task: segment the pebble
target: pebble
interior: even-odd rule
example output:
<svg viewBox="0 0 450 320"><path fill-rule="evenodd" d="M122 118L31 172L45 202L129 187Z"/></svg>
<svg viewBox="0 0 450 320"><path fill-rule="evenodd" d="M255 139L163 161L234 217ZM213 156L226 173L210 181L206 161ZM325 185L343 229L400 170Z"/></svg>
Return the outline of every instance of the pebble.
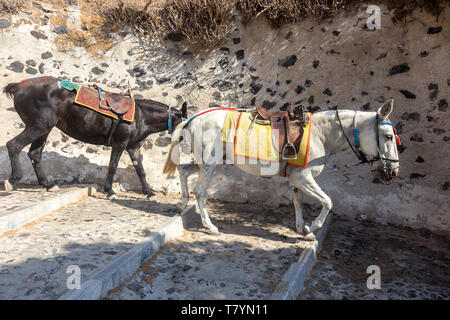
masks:
<svg viewBox="0 0 450 320"><path fill-rule="evenodd" d="M4 29L10 27L11 25L11 24L8 19L4 18L1 18L0 21L0 29Z"/></svg>
<svg viewBox="0 0 450 320"><path fill-rule="evenodd" d="M24 66L24 64L19 61L13 61L8 68L10 70L18 73L23 72Z"/></svg>

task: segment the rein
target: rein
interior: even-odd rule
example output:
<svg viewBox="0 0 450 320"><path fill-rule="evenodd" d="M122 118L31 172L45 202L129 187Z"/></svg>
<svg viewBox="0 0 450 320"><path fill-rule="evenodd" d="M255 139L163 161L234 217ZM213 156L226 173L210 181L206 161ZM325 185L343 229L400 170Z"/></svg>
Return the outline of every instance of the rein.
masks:
<svg viewBox="0 0 450 320"><path fill-rule="evenodd" d="M401 144L400 138L398 136L395 128L393 124L389 122L383 121L379 121L378 114L376 114L376 127L377 145L377 149L378 155L374 159L368 160L366 155L360 150L359 139L359 134L358 130L356 126L356 110L353 119L353 124L354 128L353 129L355 137L355 145L353 146L350 141L346 134L339 116L338 110L336 108L336 115L338 119L342 132L352 150L359 160L363 163L372 163L378 160L380 160L383 168L387 168L386 161L395 162L399 162L399 159L390 159L383 156L380 150L379 137L379 124L383 124L392 125L396 139L397 146L400 146Z"/></svg>

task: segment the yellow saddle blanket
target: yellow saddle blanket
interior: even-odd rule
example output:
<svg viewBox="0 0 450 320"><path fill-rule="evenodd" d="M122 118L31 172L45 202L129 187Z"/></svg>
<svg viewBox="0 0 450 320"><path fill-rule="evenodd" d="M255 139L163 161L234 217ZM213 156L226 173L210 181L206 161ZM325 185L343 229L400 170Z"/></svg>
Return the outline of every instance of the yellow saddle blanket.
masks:
<svg viewBox="0 0 450 320"><path fill-rule="evenodd" d="M226 116L222 130L222 141L230 143L234 143L234 155L266 161L277 162L282 162L282 155L274 147L274 143L272 140L272 133L270 124L264 124L252 123L252 117L250 112L229 111ZM312 117L309 113L309 122L303 126L303 135L301 141L300 147L297 154L292 156L288 161L289 164L305 168L307 164L308 157Z"/></svg>

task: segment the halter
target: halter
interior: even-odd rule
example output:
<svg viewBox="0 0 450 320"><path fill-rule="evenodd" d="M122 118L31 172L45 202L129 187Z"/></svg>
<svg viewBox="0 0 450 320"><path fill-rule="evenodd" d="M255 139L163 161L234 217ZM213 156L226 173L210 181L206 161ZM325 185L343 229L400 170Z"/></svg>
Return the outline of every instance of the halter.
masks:
<svg viewBox="0 0 450 320"><path fill-rule="evenodd" d="M376 116L376 125L377 147L377 151L378 155L374 158L370 160L368 160L366 155L360 150L359 138L359 134L358 130L356 126L356 118L357 110L353 117L353 130L355 138L355 145L353 146L345 133L342 123L339 116L338 110L336 108L336 115L338 119L341 129L349 145L359 160L363 163L372 163L378 160L380 160L383 168L387 168L386 161L395 162L399 162L399 159L391 159L383 157L379 147L379 124L387 124L392 126L395 134L397 146L400 146L401 144L400 138L398 136L395 128L393 124L389 122L381 121L378 120L378 113Z"/></svg>
<svg viewBox="0 0 450 320"><path fill-rule="evenodd" d="M171 135L173 133L172 120L173 112L172 114L171 106L169 106L168 113L168 131ZM183 121L187 120L187 118L181 117L182 122Z"/></svg>
<svg viewBox="0 0 450 320"><path fill-rule="evenodd" d="M400 138L398 137L397 132L394 125L392 123L384 121L379 121L378 118L378 112L376 115L376 119L377 127L376 125L377 131L376 129L377 141L377 148L378 156L372 161L380 160L383 167L384 168L386 168L386 161L395 162L399 162L399 159L391 159L383 157L380 150L379 145L379 124L384 124L391 125L393 129L396 138L396 142L397 146L400 146L401 144Z"/></svg>
<svg viewBox="0 0 450 320"><path fill-rule="evenodd" d="M171 106L169 106L168 111L168 131L171 135L173 131L172 126L172 113Z"/></svg>

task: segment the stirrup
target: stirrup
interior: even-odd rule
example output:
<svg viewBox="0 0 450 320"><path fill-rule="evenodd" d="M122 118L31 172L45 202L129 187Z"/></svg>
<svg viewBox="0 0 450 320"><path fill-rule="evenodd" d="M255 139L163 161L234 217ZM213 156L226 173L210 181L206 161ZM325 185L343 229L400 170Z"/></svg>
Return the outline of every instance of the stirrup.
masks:
<svg viewBox="0 0 450 320"><path fill-rule="evenodd" d="M288 143L283 147L282 152L282 160L296 160L297 158L297 151L295 147L292 143ZM285 151L287 147L292 148L294 151L294 155L289 155L285 156Z"/></svg>

